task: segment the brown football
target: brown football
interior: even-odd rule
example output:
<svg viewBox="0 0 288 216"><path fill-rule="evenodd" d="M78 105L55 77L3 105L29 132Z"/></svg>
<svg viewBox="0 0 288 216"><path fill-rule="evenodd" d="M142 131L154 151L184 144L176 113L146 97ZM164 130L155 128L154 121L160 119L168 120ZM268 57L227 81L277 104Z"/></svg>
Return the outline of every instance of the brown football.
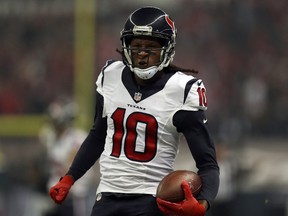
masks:
<svg viewBox="0 0 288 216"><path fill-rule="evenodd" d="M156 196L164 200L174 202L179 202L183 200L184 200L185 196L184 197L184 192L181 186L182 182L182 180L186 180L189 184L193 195L195 196L199 193L201 189L202 183L200 176L196 173L192 171L186 170L177 170L172 172L163 178L159 184L157 189Z"/></svg>

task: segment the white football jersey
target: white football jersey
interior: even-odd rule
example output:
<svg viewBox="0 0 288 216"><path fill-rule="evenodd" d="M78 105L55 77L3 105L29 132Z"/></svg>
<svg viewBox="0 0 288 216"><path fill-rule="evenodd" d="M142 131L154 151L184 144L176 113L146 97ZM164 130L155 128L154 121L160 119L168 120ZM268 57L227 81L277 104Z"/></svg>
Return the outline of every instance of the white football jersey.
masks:
<svg viewBox="0 0 288 216"><path fill-rule="evenodd" d="M49 178L47 184L47 188L48 190L58 182L59 180L65 173L69 167L73 158L80 147L87 134L85 131L73 127L69 127L64 130L58 138L55 130L49 126L44 126L40 131L39 137L42 143L46 146L47 150L47 154L49 163ZM89 192L90 186L92 183L92 170L87 172L71 190L71 193L79 197L84 196Z"/></svg>
<svg viewBox="0 0 288 216"><path fill-rule="evenodd" d="M175 113L180 110L185 110L196 111L200 109L205 110L206 108L205 88L202 81L180 72L167 76L167 81L161 85L161 79L149 86L138 89L136 85L132 80L131 72L126 68L122 61L115 61L103 69L97 80L97 91L104 97L103 117L107 117L107 123L108 127L106 141L104 150L100 158L100 167L101 177L99 186L97 192L131 193L150 194L155 195L157 187L162 178L173 170L174 162L177 154L180 135L177 130L172 121ZM191 88L185 91L187 83L192 80L194 81Z"/></svg>

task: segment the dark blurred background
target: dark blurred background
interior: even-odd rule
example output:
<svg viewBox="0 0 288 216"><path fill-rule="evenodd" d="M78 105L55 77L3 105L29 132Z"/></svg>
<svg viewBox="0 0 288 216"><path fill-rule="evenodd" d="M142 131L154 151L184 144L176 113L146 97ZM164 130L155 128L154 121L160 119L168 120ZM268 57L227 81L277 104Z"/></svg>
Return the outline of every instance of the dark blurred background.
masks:
<svg viewBox="0 0 288 216"><path fill-rule="evenodd" d="M97 75L108 59L121 59L115 50L120 47L120 32L129 14L140 6L151 5L158 6L167 12L175 22L178 33L174 63L185 68L192 68L199 71L198 77L203 79L207 90L208 102L207 114L210 128L216 143L222 179L219 195L209 214L213 216L223 215L288 216L288 111L288 2L284 0L273 1L269 0L159 0L143 1L123 0L119 1L105 0L60 0L0 0L0 216L41 216L53 203L48 199L45 184L47 179L43 158L43 147L40 143L38 133L46 120L47 107L58 95L67 95L74 98L79 105L81 113L74 123L79 127L88 130L93 120L94 94ZM177 159L176 168L191 168L187 160L185 140L180 150L184 156Z"/></svg>

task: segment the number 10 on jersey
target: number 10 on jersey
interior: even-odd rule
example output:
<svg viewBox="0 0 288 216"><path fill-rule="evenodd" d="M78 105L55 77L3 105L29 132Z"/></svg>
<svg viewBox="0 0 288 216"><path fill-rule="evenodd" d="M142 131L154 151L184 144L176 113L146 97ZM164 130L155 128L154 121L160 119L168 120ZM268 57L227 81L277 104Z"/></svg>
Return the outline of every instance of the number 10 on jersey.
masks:
<svg viewBox="0 0 288 216"><path fill-rule="evenodd" d="M129 116L125 117L126 110L122 108L117 108L111 117L114 122L114 127L113 144L111 156L120 157L123 142L123 148L125 156L130 160L142 162L147 162L153 159L156 153L157 149L157 143L158 123L154 116L150 115L146 113L138 112L131 113ZM145 125L145 131L143 131L145 136L144 141L144 150L140 152L136 150L137 141L137 126L140 122Z"/></svg>

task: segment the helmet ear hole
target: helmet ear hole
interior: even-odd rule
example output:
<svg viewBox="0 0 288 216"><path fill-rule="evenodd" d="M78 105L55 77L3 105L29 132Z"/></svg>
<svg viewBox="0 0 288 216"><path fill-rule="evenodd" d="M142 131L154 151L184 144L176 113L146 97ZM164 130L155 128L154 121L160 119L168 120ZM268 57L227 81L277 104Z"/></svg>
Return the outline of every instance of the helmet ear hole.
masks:
<svg viewBox="0 0 288 216"><path fill-rule="evenodd" d="M127 47L128 46L129 47L133 38L133 36L128 36L124 38L123 39Z"/></svg>
<svg viewBox="0 0 288 216"><path fill-rule="evenodd" d="M169 40L165 39L159 39L159 43L160 43L162 47L167 47L169 43Z"/></svg>

